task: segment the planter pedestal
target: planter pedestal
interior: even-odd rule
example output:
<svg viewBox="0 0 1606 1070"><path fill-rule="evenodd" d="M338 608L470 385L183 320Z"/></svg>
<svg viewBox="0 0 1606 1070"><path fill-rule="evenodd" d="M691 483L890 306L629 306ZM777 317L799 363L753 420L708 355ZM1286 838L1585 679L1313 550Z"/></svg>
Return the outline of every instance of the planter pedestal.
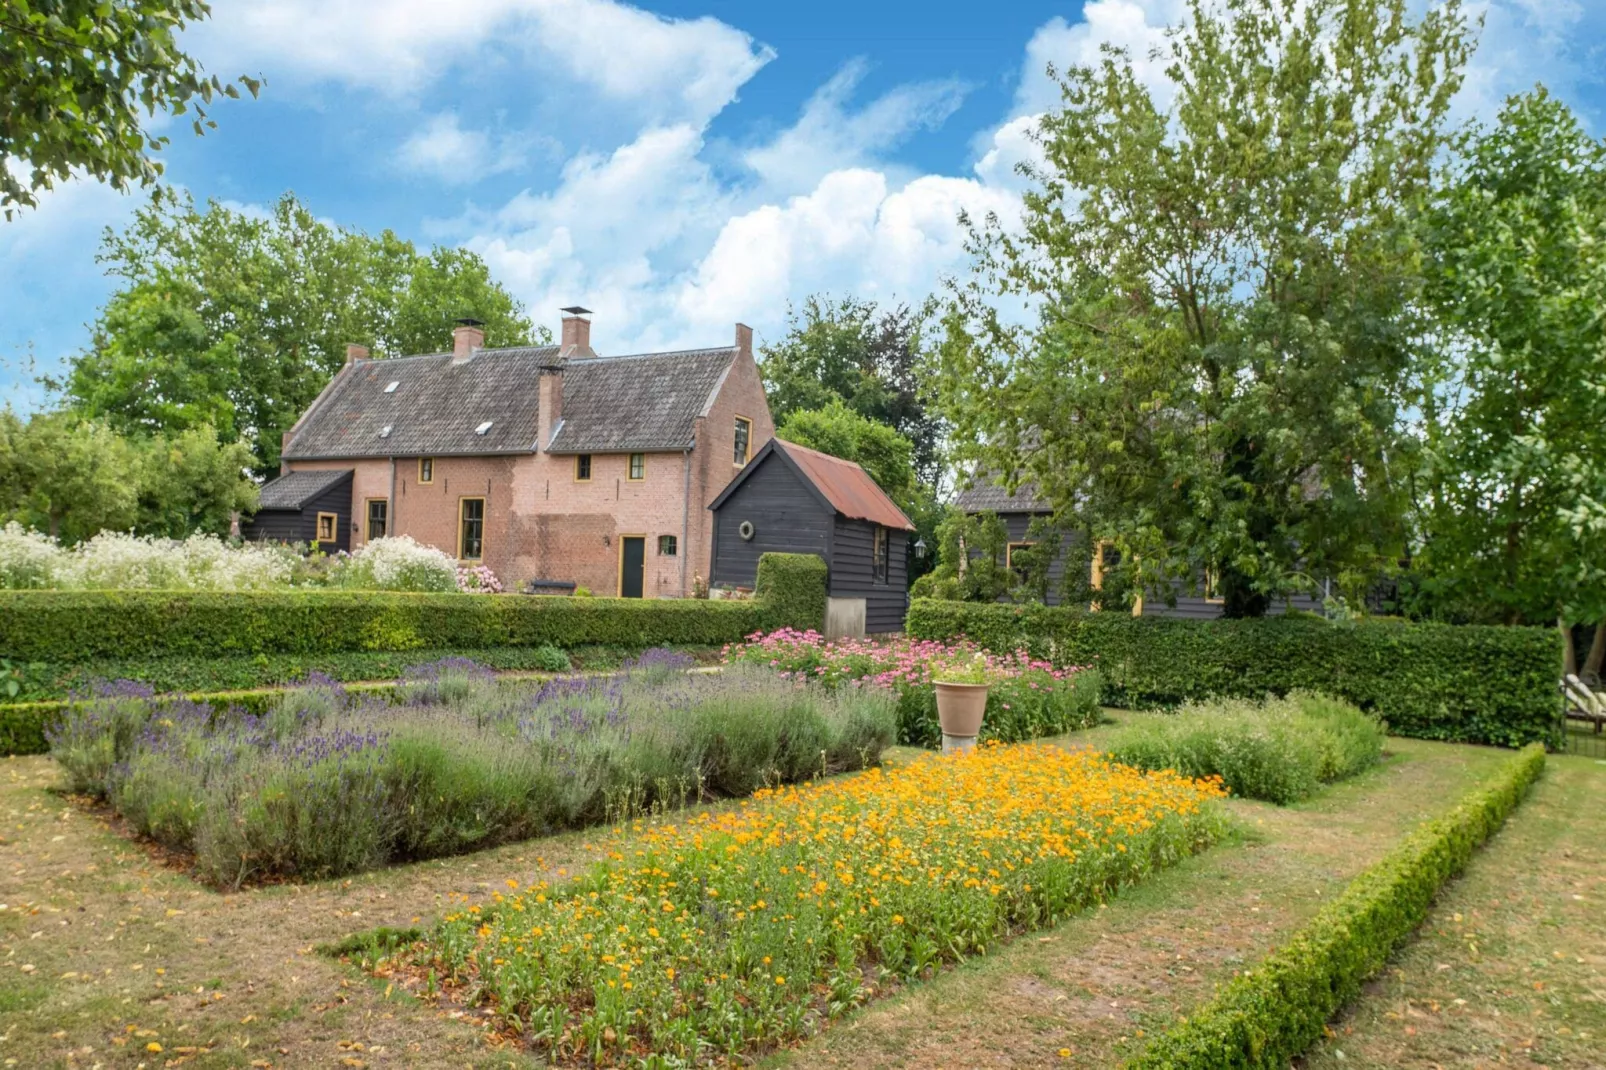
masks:
<svg viewBox="0 0 1606 1070"><path fill-rule="evenodd" d="M974 750L986 707L988 685L939 681L935 683L937 711L943 737L943 754L964 753Z"/></svg>
<svg viewBox="0 0 1606 1070"><path fill-rule="evenodd" d="M974 750L976 746L976 736L959 736L951 735L945 732L942 741L942 754L968 753Z"/></svg>

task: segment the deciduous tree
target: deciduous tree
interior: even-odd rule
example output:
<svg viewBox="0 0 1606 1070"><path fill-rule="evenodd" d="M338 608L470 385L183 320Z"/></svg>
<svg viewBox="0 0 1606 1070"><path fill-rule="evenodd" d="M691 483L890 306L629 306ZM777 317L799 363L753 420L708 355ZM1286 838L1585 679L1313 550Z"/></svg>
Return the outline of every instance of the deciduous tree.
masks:
<svg viewBox="0 0 1606 1070"><path fill-rule="evenodd" d="M251 443L260 475L277 471L281 434L290 427L344 362L347 343L367 344L379 356L449 350L453 319L470 315L485 322L487 345L511 345L529 341L533 330L520 305L491 278L484 262L466 250L436 249L425 255L388 231L376 237L322 223L291 194L284 195L266 218L212 202L202 211L186 198L170 194L142 211L122 234L107 233L100 258L123 284L102 310L90 349L73 360L62 387L73 410L133 435L167 434L209 424L225 442Z"/></svg>
<svg viewBox="0 0 1606 1070"><path fill-rule="evenodd" d="M17 207L37 204L37 194L78 169L119 189L157 182L164 168L155 155L170 139L148 128L156 113L188 117L197 136L216 125L204 109L218 96L237 97L242 86L255 97L262 83L242 75L237 86L206 74L199 63L178 46L179 31L208 17L210 5L202 0L0 0L0 206L9 220ZM15 174L4 165L8 157L17 159L22 167Z"/></svg>
<svg viewBox="0 0 1606 1070"><path fill-rule="evenodd" d="M1114 543L1125 580L1162 591L1217 570L1229 616L1259 616L1275 598L1329 577L1358 592L1396 559L1404 544L1406 441L1401 419L1412 398L1416 332L1409 312L1420 291L1412 216L1429 190L1442 127L1470 45L1454 1L1412 21L1406 0L1194 0L1164 50L1167 91L1158 95L1140 80L1127 53L1107 48L1101 63L1064 72L1062 105L1041 120L1041 158L1018 230L985 220L973 231L978 270L959 286L935 366L959 457L1014 482L1030 480L1057 511ZM1026 326L1013 324L998 310L1023 303L1036 312Z"/></svg>
<svg viewBox="0 0 1606 1070"><path fill-rule="evenodd" d="M1566 106L1541 89L1509 100L1493 129L1474 129L1463 138L1448 181L1425 217L1427 297L1435 318L1438 361L1424 408L1423 546L1416 562L1427 609L1444 609L1459 617L1511 623L1590 623L1606 619L1606 143L1589 136Z"/></svg>

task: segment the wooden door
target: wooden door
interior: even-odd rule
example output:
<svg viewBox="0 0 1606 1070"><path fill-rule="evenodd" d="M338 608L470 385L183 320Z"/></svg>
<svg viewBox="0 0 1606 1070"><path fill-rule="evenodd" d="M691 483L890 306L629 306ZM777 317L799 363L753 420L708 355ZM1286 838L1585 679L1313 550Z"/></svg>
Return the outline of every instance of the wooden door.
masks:
<svg viewBox="0 0 1606 1070"><path fill-rule="evenodd" d="M629 598L641 598L644 594L645 536L621 536L620 559L619 596Z"/></svg>

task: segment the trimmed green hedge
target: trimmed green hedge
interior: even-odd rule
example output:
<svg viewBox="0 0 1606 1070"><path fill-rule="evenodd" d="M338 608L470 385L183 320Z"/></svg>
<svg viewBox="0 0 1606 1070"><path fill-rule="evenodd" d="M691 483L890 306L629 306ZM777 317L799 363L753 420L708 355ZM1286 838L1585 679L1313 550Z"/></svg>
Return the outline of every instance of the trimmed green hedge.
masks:
<svg viewBox="0 0 1606 1070"><path fill-rule="evenodd" d="M1557 684L1561 671L1561 642L1553 629L1442 625L1370 620L1341 624L1301 615L1250 620L1187 620L1095 613L1065 607L998 605L917 599L905 625L910 634L923 639L949 639L962 634L993 650L1027 649L1060 665L1094 665L1105 678L1105 704L1138 708L1171 705L1220 696L1253 698L1300 689L1324 692L1381 714L1393 733L1412 737L1517 747L1535 741L1557 746L1564 722Z"/></svg>
<svg viewBox="0 0 1606 1070"><path fill-rule="evenodd" d="M1474 792L1443 817L1425 823L1381 861L1360 874L1340 896L1258 966L1223 984L1209 1003L1157 1038L1141 1055L1127 1064L1128 1070L1278 1070L1320 1038L1326 1021L1359 993L1364 982L1380 970L1391 953L1422 923L1440 887L1464 868L1474 851L1500 828L1544 769L1545 751L1534 744L1512 758L1485 787Z"/></svg>
<svg viewBox="0 0 1606 1070"><path fill-rule="evenodd" d="M759 562L759 585L765 596L746 601L542 597L312 590L273 592L52 591L0 591L0 654L20 662L69 665L92 661L181 656L328 654L370 651L461 650L552 645L567 649L590 644L643 648L660 645L716 645L737 641L754 631L824 617L824 562L813 555L766 555Z"/></svg>
<svg viewBox="0 0 1606 1070"><path fill-rule="evenodd" d="M828 571L825 561L816 555L767 553L760 556L755 585L755 599L768 606L769 614L765 626L771 630L783 627L821 630L824 625Z"/></svg>

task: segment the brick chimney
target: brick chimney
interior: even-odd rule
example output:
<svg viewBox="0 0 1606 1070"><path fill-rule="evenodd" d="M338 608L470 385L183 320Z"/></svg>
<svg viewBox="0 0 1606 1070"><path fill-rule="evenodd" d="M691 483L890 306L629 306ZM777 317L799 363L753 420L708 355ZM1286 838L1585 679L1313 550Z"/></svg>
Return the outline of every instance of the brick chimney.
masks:
<svg viewBox="0 0 1606 1070"><path fill-rule="evenodd" d="M552 441L552 437L562 419L563 397L563 366L560 362L541 367L538 377L537 449L544 452Z"/></svg>
<svg viewBox="0 0 1606 1070"><path fill-rule="evenodd" d="M456 321L458 325L453 329L453 365L467 362L484 344L483 322L475 319L463 318Z"/></svg>
<svg viewBox="0 0 1606 1070"><path fill-rule="evenodd" d="M346 344L346 362L348 365L354 363L358 360L370 358L370 349L366 346L358 344Z"/></svg>
<svg viewBox="0 0 1606 1070"><path fill-rule="evenodd" d="M561 322L560 357L565 359L573 357L592 357L596 356L590 345L591 311L579 306L571 306L561 309L566 314Z"/></svg>
<svg viewBox="0 0 1606 1070"><path fill-rule="evenodd" d="M735 326L735 344L739 354L752 360L753 336L753 331L751 327L739 322Z"/></svg>

